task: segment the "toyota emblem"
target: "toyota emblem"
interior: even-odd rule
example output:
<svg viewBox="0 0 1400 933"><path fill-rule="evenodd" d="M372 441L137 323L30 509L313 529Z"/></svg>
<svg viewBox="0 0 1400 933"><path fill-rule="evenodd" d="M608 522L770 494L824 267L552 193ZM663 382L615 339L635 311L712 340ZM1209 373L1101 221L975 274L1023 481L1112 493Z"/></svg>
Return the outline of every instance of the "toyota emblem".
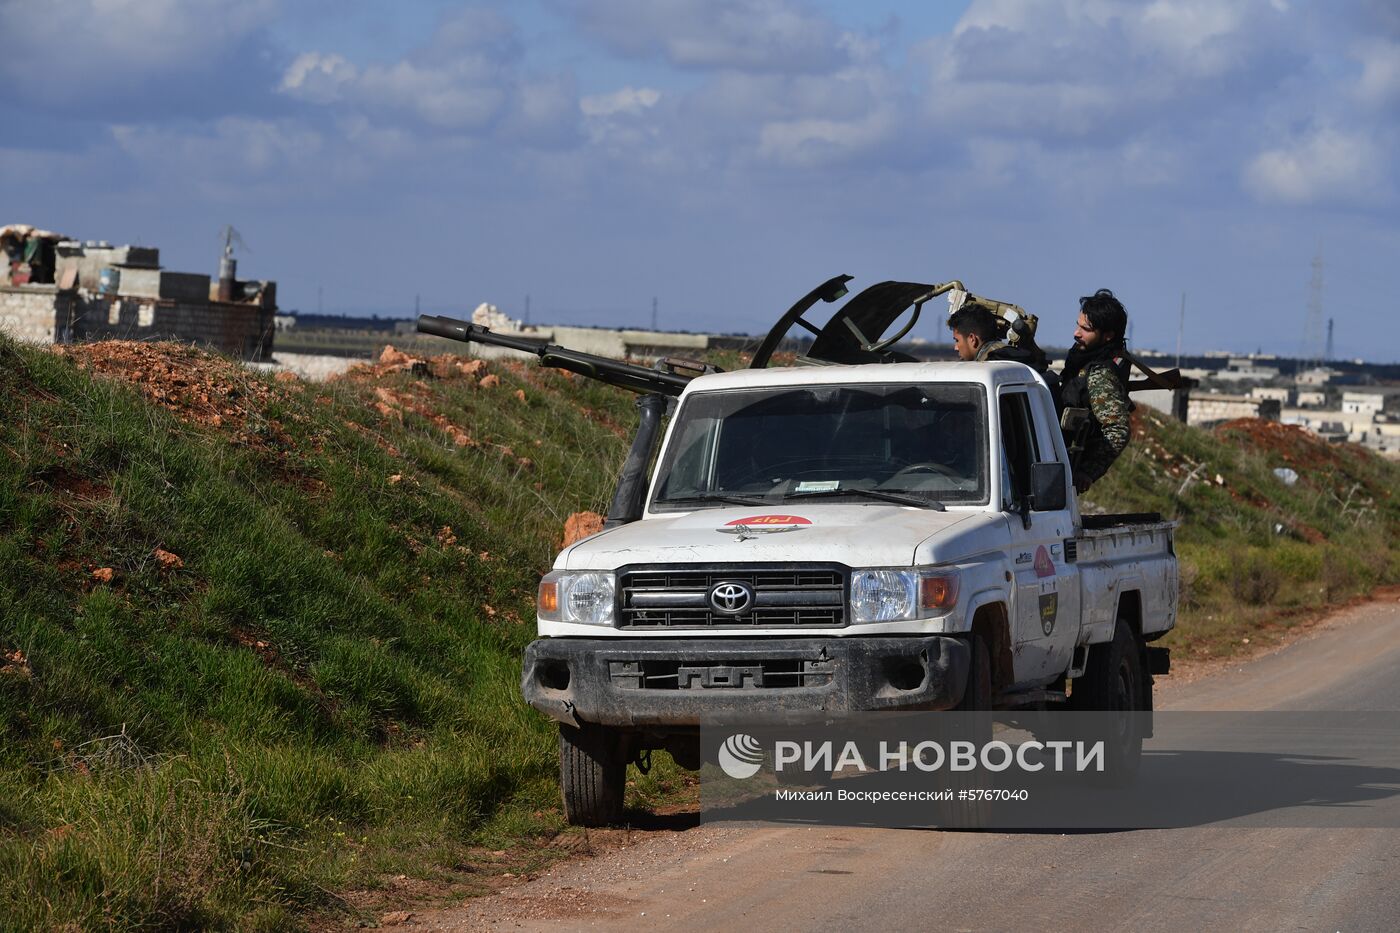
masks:
<svg viewBox="0 0 1400 933"><path fill-rule="evenodd" d="M712 608L718 612L730 615L737 615L749 610L753 601L753 593L750 587L743 584L730 582L723 582L716 584L709 592L709 602Z"/></svg>

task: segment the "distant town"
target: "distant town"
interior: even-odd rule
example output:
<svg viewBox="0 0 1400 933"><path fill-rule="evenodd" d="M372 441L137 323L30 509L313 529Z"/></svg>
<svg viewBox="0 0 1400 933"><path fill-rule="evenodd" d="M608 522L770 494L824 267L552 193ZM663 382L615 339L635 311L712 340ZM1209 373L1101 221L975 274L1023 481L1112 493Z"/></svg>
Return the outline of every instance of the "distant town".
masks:
<svg viewBox="0 0 1400 933"><path fill-rule="evenodd" d="M466 346L416 333L414 319L283 312L276 307L276 282L238 278L233 252L236 233L230 229L216 275L170 271L160 265L158 248L79 240L28 225L0 226L0 331L27 342L46 344L112 339L184 341L202 345L263 368L288 369L306 378L326 378L363 359L377 358L386 346L425 354L467 352ZM1258 418L1300 426L1330 441L1355 443L1400 460L1400 364L1371 364L1356 360L1306 359L1211 352L1182 356L1138 349L1137 356L1156 370L1180 369L1186 388L1134 392L1134 399L1194 425L1206 426L1238 418ZM524 323L483 302L469 317L495 331L606 356L649 360L664 356L698 356L714 350L749 350L757 339L753 336ZM913 340L900 348L919 359L953 360L950 344ZM804 344L794 340L786 349L801 354ZM1064 349L1046 348L1053 359L1063 358ZM474 355L490 355L491 348L472 346Z"/></svg>

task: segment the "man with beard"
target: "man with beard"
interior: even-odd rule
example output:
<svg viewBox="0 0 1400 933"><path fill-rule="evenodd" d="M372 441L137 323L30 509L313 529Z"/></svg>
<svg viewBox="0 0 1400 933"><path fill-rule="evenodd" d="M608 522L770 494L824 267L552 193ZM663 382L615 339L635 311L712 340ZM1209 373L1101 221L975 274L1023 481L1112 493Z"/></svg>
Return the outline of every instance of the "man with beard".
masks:
<svg viewBox="0 0 1400 933"><path fill-rule="evenodd" d="M1074 335L1074 346L1069 352L1060 378L1062 407L1088 409L1088 420L1074 439L1083 447L1073 462L1074 486L1082 494L1106 472L1128 443L1130 432L1127 386L1129 365L1124 338L1128 317L1122 304L1109 289L1100 289L1090 296L1080 298L1080 311Z"/></svg>

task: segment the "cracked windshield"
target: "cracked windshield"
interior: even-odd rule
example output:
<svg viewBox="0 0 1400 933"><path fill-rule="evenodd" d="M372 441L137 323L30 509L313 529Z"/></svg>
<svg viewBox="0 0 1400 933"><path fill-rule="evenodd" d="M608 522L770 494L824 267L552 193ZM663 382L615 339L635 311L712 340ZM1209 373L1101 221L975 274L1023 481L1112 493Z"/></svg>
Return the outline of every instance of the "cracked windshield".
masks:
<svg viewBox="0 0 1400 933"><path fill-rule="evenodd" d="M982 388L969 384L909 385L908 384L806 386L779 393L772 388L694 394L680 408L652 507L675 510L731 504L770 503L814 498L885 501L928 508L987 502L985 405Z"/></svg>

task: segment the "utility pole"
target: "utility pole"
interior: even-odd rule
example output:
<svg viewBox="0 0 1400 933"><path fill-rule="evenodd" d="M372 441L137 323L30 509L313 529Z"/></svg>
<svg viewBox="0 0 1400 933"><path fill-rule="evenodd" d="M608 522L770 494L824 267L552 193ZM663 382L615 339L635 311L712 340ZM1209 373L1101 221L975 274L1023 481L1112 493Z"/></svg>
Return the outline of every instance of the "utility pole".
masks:
<svg viewBox="0 0 1400 933"><path fill-rule="evenodd" d="M657 330L658 300L655 296L652 300L651 317L651 329L653 332Z"/></svg>
<svg viewBox="0 0 1400 933"><path fill-rule="evenodd" d="M1181 365L1182 350L1184 330L1186 303L1186 294L1183 290L1181 301L1179 320L1178 335L1176 353L1176 368L1179 369Z"/></svg>
<svg viewBox="0 0 1400 933"><path fill-rule="evenodd" d="M1302 355L1309 364L1316 364L1324 351L1323 316L1324 263L1321 240L1311 265L1312 274L1309 286L1309 295L1305 320Z"/></svg>
<svg viewBox="0 0 1400 933"><path fill-rule="evenodd" d="M420 314L420 295L416 293L415 295L414 310L414 314L415 320Z"/></svg>
<svg viewBox="0 0 1400 933"><path fill-rule="evenodd" d="M1329 317L1327 321L1326 338L1326 345L1325 349L1324 362L1330 362L1334 356L1334 318Z"/></svg>

